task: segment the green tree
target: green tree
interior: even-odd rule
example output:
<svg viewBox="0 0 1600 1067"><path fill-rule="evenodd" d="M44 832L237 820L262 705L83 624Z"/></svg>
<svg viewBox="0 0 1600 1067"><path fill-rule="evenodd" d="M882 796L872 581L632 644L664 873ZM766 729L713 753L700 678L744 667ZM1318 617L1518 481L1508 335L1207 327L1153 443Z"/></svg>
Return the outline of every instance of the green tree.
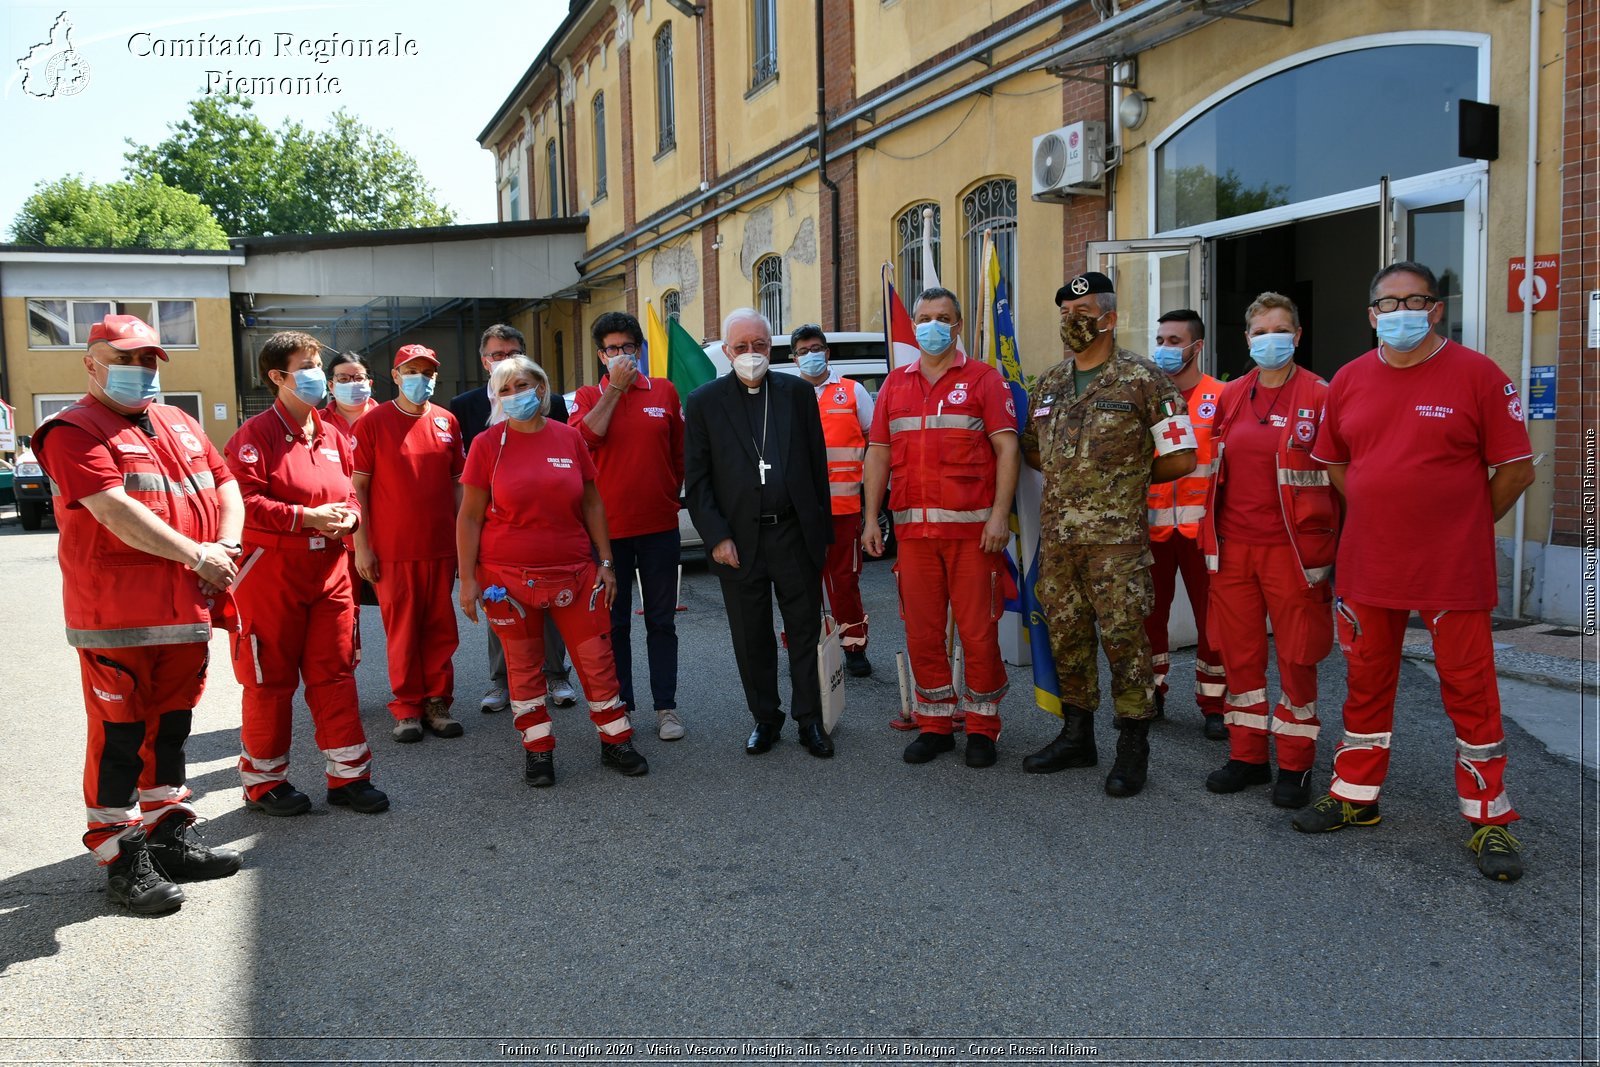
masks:
<svg viewBox="0 0 1600 1067"><path fill-rule="evenodd" d="M361 230L449 224L454 212L437 202L435 190L423 179L415 160L384 133L366 126L342 108L332 115L329 128L319 131L288 119L274 132L255 115L251 100L235 96L207 96L191 102L188 117L169 125L170 137L154 146L131 145L125 157L129 176L152 176L193 193L212 208L226 231L238 236Z"/></svg>
<svg viewBox="0 0 1600 1067"><path fill-rule="evenodd" d="M196 196L149 178L103 184L87 182L79 175L39 184L17 214L11 228L11 239L17 243L53 246L188 249L228 249L227 235L211 212Z"/></svg>

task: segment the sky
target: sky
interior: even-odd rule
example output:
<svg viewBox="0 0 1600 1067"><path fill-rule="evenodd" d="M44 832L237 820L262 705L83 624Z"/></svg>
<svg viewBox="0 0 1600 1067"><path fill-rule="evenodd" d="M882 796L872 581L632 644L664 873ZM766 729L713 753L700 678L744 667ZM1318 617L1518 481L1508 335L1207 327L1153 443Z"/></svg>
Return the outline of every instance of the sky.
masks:
<svg viewBox="0 0 1600 1067"><path fill-rule="evenodd" d="M300 95L253 95L256 113L273 129L289 116L314 129L325 128L333 111L343 106L365 124L386 132L418 161L422 174L462 223L493 222L496 217L493 159L475 141L566 13L566 0L419 2L415 0L359 0L349 3L293 4L149 3L127 0L38 4L5 0L0 10L0 241L8 240L11 221L36 184L76 173L99 182L121 179L127 140L149 145L166 138L168 124L185 116L190 102L208 91L225 92L225 78L324 77ZM63 11L71 22L71 44L86 75L64 84L41 77L25 86L23 65L36 72L61 70L59 29L51 35ZM401 56L314 58L317 48L349 40L398 42ZM241 41L253 54L216 54L223 40L235 46ZM27 91L53 86L54 96L38 96ZM197 47L210 48L212 55L193 55Z"/></svg>

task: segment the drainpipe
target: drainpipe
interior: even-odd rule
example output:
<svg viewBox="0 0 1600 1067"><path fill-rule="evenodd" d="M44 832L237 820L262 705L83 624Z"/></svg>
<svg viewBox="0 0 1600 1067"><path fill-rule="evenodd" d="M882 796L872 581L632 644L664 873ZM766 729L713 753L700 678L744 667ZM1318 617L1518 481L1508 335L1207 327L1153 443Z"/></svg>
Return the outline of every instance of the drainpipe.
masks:
<svg viewBox="0 0 1600 1067"><path fill-rule="evenodd" d="M1533 293L1537 191L1538 114L1540 21L1540 0L1530 0L1530 40L1528 56L1526 198L1524 275L1528 290L1522 313L1522 333L1520 395L1526 405L1530 386L1534 320ZM1512 588L1512 617L1521 618L1523 614L1523 571L1525 551L1526 493L1515 504Z"/></svg>
<svg viewBox="0 0 1600 1067"><path fill-rule="evenodd" d="M840 193L838 185L827 176L827 162L826 65L824 51L824 0L815 0L815 35L814 52L817 62L817 132L818 174L821 184L829 190L831 201L831 265L833 277L833 305L830 329L840 330L842 321L842 291L841 286L842 264L840 211Z"/></svg>
<svg viewBox="0 0 1600 1067"><path fill-rule="evenodd" d="M0 399L8 398L10 393L10 383L7 352L4 333L3 303L0 303Z"/></svg>

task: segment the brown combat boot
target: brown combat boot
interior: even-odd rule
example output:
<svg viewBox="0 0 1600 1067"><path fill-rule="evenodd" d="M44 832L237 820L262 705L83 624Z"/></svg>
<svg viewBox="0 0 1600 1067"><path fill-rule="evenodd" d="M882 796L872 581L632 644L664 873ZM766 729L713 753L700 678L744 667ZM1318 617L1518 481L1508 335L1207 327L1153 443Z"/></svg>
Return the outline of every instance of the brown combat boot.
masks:
<svg viewBox="0 0 1600 1067"><path fill-rule="evenodd" d="M423 721L428 730L440 738L452 738L462 736L464 731L460 722L451 717L447 700L442 697L430 697L425 700L423 710Z"/></svg>

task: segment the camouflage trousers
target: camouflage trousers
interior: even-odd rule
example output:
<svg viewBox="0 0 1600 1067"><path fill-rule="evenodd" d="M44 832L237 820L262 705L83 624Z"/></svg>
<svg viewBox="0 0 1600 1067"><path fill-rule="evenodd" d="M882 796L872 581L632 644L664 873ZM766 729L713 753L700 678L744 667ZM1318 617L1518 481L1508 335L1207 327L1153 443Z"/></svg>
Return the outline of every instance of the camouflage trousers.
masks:
<svg viewBox="0 0 1600 1067"><path fill-rule="evenodd" d="M1057 669L1062 703L1093 711L1100 703L1096 646L1096 624L1110 667L1114 713L1121 718L1144 719L1154 716L1151 652L1143 621L1153 607L1153 586L1149 571L1152 555L1141 545L1079 545L1044 539L1040 547L1040 575L1036 590L1046 618Z"/></svg>

